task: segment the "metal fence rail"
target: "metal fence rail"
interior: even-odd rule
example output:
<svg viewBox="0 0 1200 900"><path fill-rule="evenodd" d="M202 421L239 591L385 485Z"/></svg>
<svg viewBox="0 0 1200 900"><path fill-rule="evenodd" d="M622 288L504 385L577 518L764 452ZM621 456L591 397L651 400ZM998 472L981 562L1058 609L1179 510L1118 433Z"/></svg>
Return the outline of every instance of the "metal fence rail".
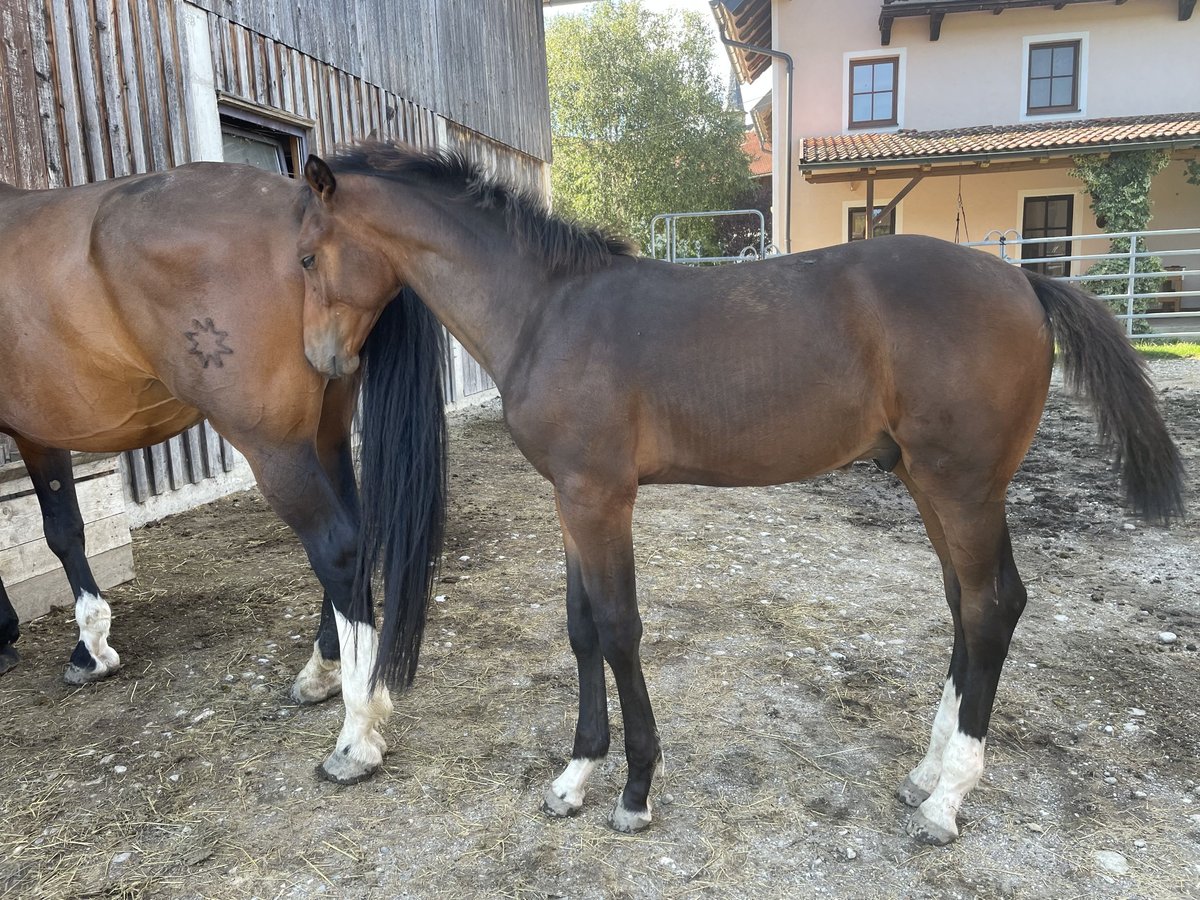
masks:
<svg viewBox="0 0 1200 900"><path fill-rule="evenodd" d="M768 253L765 218L759 209L737 209L729 210L668 213L653 216L650 225L650 257L656 259L664 259L669 262L689 264L719 264L764 258ZM709 257L683 256L679 254L678 220L683 219L731 217L733 216L755 216L758 220L758 234L757 249L752 245L746 247L738 255ZM660 247L664 255L659 257Z"/></svg>
<svg viewBox="0 0 1200 900"><path fill-rule="evenodd" d="M1134 340L1170 337L1200 337L1200 301L1195 309L1184 309L1185 298L1200 298L1200 227L1133 232L1071 235L1026 239L1014 230L990 233L982 240L964 245L994 251L1001 259L1017 265L1066 263L1069 271L1078 264L1083 273L1061 276L1063 280L1087 286L1094 283L1113 282L1123 285L1122 291L1103 295L1105 300L1123 303L1124 312L1116 315L1124 323L1127 336ZM1052 244L1069 244L1073 250L1077 245L1102 243L1107 249L1114 239L1129 240L1128 251L1075 253L1061 256L1022 258L1022 247ZM1145 319L1153 330L1156 323L1180 322L1182 330L1135 332L1135 322ZM1184 259L1185 265L1138 270L1139 261L1149 259L1176 259ZM1110 274L1086 274L1102 260L1121 260L1122 272ZM1173 244L1186 243L1186 247L1153 249L1148 245L1164 241ZM1137 308L1139 300L1144 303L1144 311ZM1157 285L1157 289L1148 290L1147 285Z"/></svg>

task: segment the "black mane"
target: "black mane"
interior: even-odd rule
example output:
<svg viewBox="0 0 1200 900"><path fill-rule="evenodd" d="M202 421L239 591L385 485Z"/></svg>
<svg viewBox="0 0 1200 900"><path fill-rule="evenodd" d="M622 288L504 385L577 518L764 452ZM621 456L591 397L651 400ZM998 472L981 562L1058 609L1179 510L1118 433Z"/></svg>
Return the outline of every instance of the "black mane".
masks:
<svg viewBox="0 0 1200 900"><path fill-rule="evenodd" d="M498 210L503 214L508 231L527 249L538 254L552 272L563 274L583 274L608 266L614 256L634 256L637 252L628 240L612 235L597 227L585 226L548 212L541 198L529 192L515 189L491 176L460 152L446 150L426 152L385 142L365 142L342 150L328 162L335 173L368 175L397 181L416 182L444 187L459 197L471 201L480 209Z"/></svg>

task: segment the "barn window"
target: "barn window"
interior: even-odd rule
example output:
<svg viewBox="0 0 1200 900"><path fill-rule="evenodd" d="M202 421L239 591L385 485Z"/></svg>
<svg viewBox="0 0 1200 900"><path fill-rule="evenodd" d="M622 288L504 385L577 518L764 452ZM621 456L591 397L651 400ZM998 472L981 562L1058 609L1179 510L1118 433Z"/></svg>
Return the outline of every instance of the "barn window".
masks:
<svg viewBox="0 0 1200 900"><path fill-rule="evenodd" d="M297 178L306 159L310 124L270 109L256 107L230 98L223 98L220 105L223 157L225 162L246 164Z"/></svg>

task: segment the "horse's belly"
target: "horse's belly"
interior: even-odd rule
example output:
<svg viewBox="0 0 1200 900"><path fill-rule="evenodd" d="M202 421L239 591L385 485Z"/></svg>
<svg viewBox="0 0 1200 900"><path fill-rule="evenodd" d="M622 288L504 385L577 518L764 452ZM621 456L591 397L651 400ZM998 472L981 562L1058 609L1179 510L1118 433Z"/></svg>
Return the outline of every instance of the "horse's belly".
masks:
<svg viewBox="0 0 1200 900"><path fill-rule="evenodd" d="M201 417L198 411L174 398L159 381L139 378L113 383L108 390L101 392L72 389L69 378L52 383L7 385L0 399L0 424L4 429L43 446L90 452L116 452L149 445L165 440L199 421Z"/></svg>

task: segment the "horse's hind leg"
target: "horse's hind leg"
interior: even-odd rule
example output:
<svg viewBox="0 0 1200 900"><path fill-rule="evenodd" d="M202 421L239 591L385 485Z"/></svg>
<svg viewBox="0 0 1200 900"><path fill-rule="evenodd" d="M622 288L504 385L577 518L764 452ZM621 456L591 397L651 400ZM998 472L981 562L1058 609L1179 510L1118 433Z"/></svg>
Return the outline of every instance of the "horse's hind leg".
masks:
<svg viewBox="0 0 1200 900"><path fill-rule="evenodd" d="M0 675L4 674L18 664L20 657L15 645L20 635L18 616L9 599L2 580L0 580Z"/></svg>
<svg viewBox="0 0 1200 900"><path fill-rule="evenodd" d="M945 531L946 542L961 588L960 616L961 646L956 639L956 654L939 718L956 718L954 730L945 739L938 782L911 818L908 831L926 843L946 844L958 837L956 815L966 794L977 785L984 769L984 751L989 721L1000 676L1016 624L1025 606L1027 595L1015 566L1001 498L982 502L933 502Z"/></svg>
<svg viewBox="0 0 1200 900"><path fill-rule="evenodd" d="M353 378L333 380L326 387L316 439L319 460L344 508L351 511L357 521L359 508L358 488L354 471L351 444L351 424L358 397L358 380ZM302 704L317 704L335 695L341 691L342 674L338 632L332 596L324 590L320 618L311 656L294 681L291 693L293 699Z"/></svg>
<svg viewBox="0 0 1200 900"><path fill-rule="evenodd" d="M568 546L573 542L578 551L579 581L591 612L599 648L612 671L618 691L623 716L628 774L626 785L609 821L614 829L628 834L646 828L652 819L649 792L654 771L661 756L657 730L640 663L641 620L637 607L632 536L632 512L636 486L625 492L613 492L587 485L565 490L559 485L557 497ZM586 623L577 621L575 636L584 655L581 661L581 727L585 733L581 744L577 733L575 772L569 766L563 780L581 780L589 769L583 760L606 743L599 721L601 712L596 681L596 664Z"/></svg>
<svg viewBox="0 0 1200 900"><path fill-rule="evenodd" d="M941 772L943 755L947 742L956 729L959 703L966 676L966 654L961 619L961 588L946 541L943 527L931 503L915 484L901 462L893 471L906 485L917 506L927 533L941 563L946 597L953 621L954 641L950 664L941 698L934 720L927 752L920 762L909 774L897 792L897 796L904 804L916 808L927 799L937 785Z"/></svg>
<svg viewBox="0 0 1200 900"><path fill-rule="evenodd" d="M608 754L610 739L604 664L599 635L584 585L578 550L564 524L563 530L567 573L567 621L570 644L576 658L579 678L579 711L571 760L567 767L545 792L543 810L554 817L573 816L582 807L586 791L586 782L597 762Z"/></svg>
<svg viewBox="0 0 1200 900"><path fill-rule="evenodd" d="M18 439L18 447L34 486L42 512L45 537L48 545L61 562L75 599L75 615L79 630L79 639L64 673L64 679L70 684L82 684L98 680L115 672L120 666L120 656L108 643L111 621L111 608L103 598L86 558L84 525L76 494L71 457L69 451L46 448Z"/></svg>
<svg viewBox="0 0 1200 900"><path fill-rule="evenodd" d="M351 603L357 554L358 520L355 510L346 506L338 495L312 444L243 450L255 472L260 488L269 504L298 535L317 576L330 600L338 639L342 673L342 693L347 713L335 749L317 770L321 776L337 783L352 784L369 778L380 765L387 748L378 728L392 712L392 703L386 687L371 684L379 646L370 603L360 610Z"/></svg>

